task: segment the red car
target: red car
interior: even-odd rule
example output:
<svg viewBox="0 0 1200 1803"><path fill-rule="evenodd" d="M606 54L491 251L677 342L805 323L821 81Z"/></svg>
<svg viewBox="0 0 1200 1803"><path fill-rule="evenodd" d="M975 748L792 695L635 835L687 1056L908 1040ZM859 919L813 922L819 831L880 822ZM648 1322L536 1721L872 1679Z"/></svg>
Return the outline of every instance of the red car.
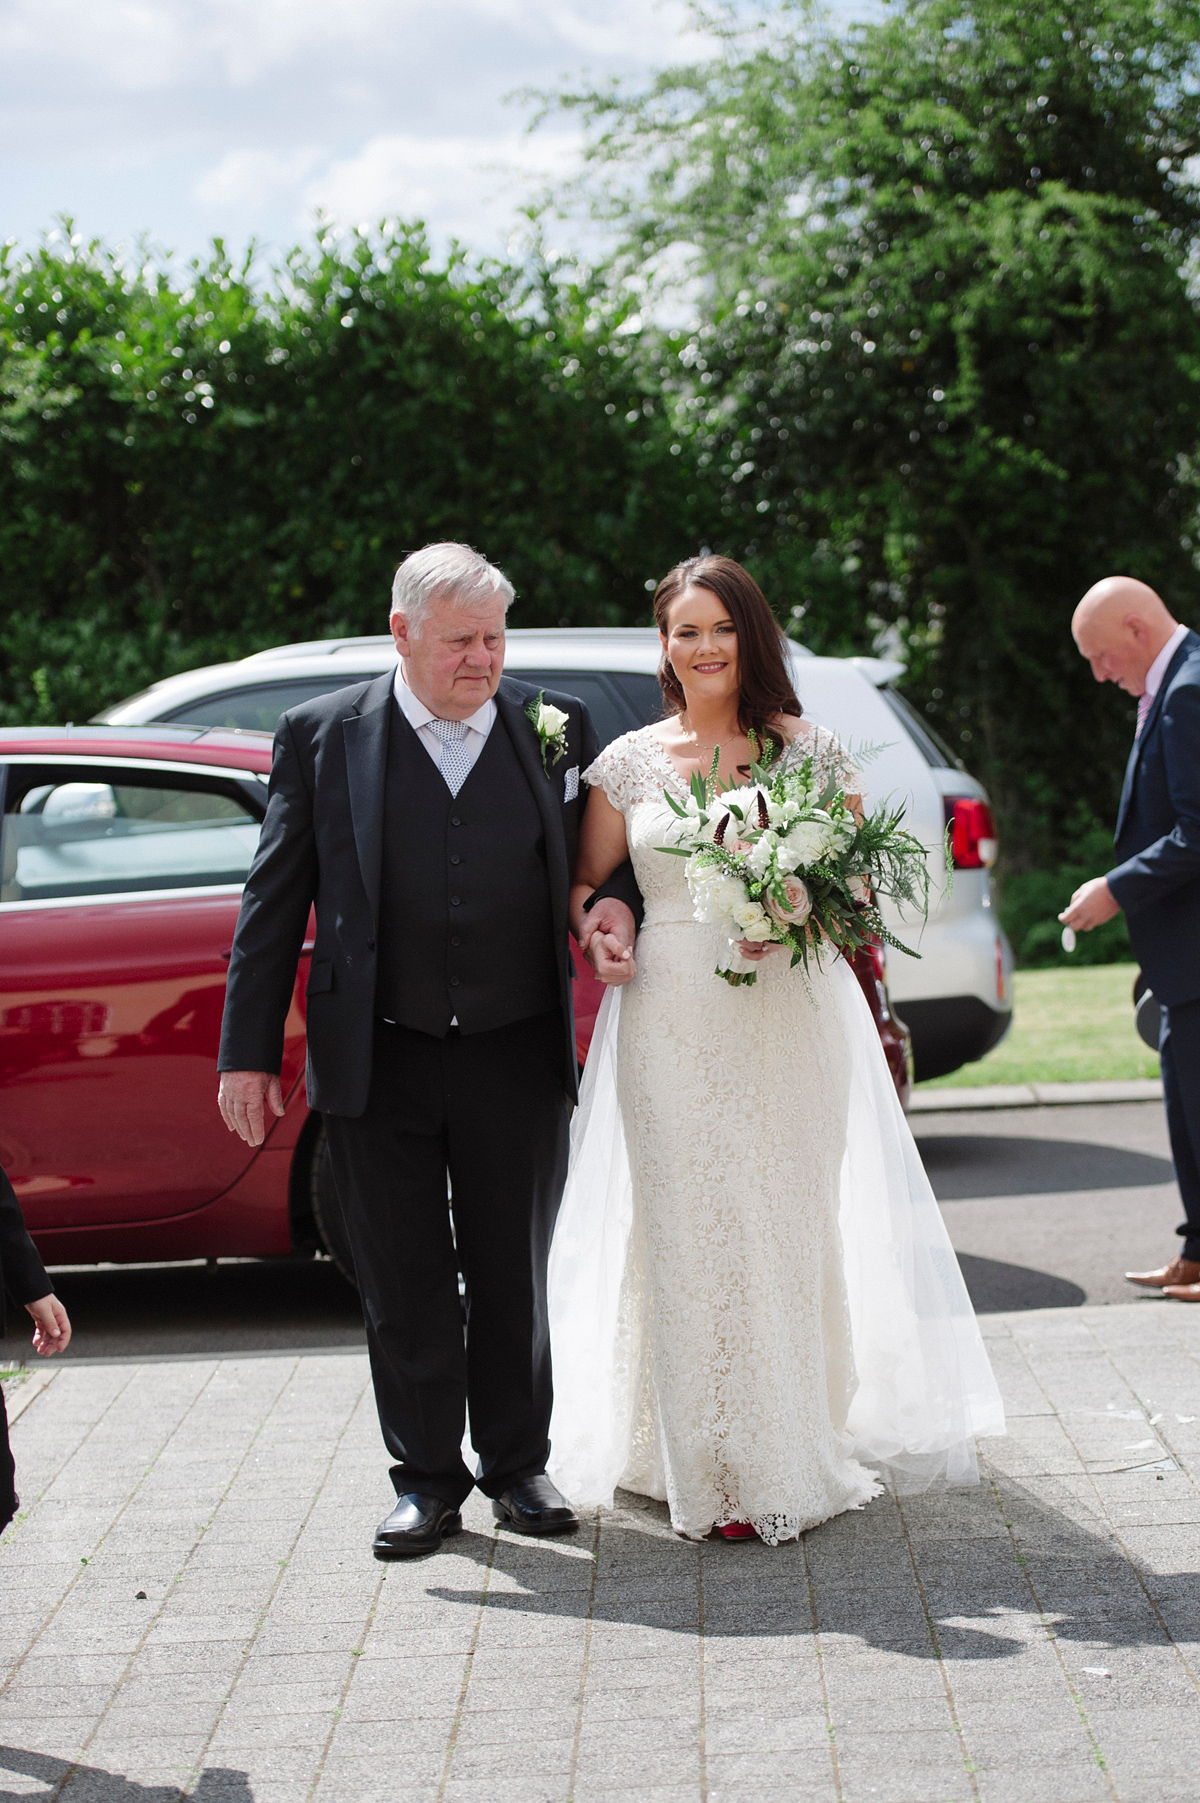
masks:
<svg viewBox="0 0 1200 1803"><path fill-rule="evenodd" d="M0 1164L9 1173L42 1256L52 1264L311 1254L323 1247L349 1275L320 1117L309 1110L304 1091L306 941L286 1025L283 1076L286 1111L256 1151L226 1130L216 1108L215 1064L227 966L242 889L265 809L272 740L267 733L189 727L89 727L0 730ZM888 1012L881 953L877 969L865 955L855 970L871 1003L901 1096L907 1096L906 1033ZM603 988L577 960L576 1004L580 1057L585 1055Z"/></svg>

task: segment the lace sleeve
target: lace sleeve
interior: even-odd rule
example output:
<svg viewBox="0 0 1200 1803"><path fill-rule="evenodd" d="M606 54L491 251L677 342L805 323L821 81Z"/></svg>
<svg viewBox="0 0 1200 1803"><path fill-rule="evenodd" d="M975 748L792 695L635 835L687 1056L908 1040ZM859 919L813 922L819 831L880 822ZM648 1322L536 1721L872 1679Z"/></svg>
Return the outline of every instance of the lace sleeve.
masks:
<svg viewBox="0 0 1200 1803"><path fill-rule="evenodd" d="M805 722L784 757L788 765L796 765L809 755L813 757L815 774L822 778L834 777L846 792L863 795L865 791L864 773L846 749L832 732L814 722Z"/></svg>
<svg viewBox="0 0 1200 1803"><path fill-rule="evenodd" d="M630 732L610 742L584 773L584 781L603 790L614 807L624 814L637 802L646 798L646 761L640 750L638 733Z"/></svg>

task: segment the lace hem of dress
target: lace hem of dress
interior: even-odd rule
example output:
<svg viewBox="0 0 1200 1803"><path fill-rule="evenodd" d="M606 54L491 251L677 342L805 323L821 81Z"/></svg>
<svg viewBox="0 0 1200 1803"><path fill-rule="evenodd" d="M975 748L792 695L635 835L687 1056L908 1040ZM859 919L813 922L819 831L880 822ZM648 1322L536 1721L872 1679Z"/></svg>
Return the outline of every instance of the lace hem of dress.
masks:
<svg viewBox="0 0 1200 1803"><path fill-rule="evenodd" d="M760 1515L746 1515L729 1499L710 1528L685 1533L687 1538L704 1539L712 1532L730 1524L748 1521L764 1544L772 1546L795 1540L843 1512L863 1509L867 1503L883 1493L885 1486L874 1473L851 1460L848 1471L858 1480L847 1499L817 1515L802 1515L797 1512L770 1512Z"/></svg>

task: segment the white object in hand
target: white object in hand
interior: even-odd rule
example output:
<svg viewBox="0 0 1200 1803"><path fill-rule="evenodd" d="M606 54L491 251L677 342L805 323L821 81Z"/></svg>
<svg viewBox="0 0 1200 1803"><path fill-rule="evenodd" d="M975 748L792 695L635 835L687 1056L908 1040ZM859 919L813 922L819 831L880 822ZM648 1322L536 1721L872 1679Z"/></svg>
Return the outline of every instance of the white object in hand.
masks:
<svg viewBox="0 0 1200 1803"><path fill-rule="evenodd" d="M1075 931L1069 926L1064 926L1061 935L1061 942L1064 952L1069 954L1075 952L1077 941Z"/></svg>

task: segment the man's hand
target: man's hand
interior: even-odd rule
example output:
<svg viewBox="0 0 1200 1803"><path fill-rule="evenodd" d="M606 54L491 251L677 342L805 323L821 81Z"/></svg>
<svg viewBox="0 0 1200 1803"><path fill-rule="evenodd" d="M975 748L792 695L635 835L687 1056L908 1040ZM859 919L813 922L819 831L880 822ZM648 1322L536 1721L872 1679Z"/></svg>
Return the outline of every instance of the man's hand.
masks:
<svg viewBox="0 0 1200 1803"><path fill-rule="evenodd" d="M629 982L636 974L633 950L636 932L632 909L615 897L602 897L584 917L580 947L599 979L610 986Z"/></svg>
<svg viewBox="0 0 1200 1803"><path fill-rule="evenodd" d="M40 1356L50 1356L66 1348L71 1338L71 1327L65 1308L53 1293L25 1305L27 1311L34 1320L33 1347Z"/></svg>
<svg viewBox="0 0 1200 1803"><path fill-rule="evenodd" d="M269 1105L277 1117L285 1112L279 1077L265 1071L221 1072L219 1083L218 1106L228 1129L239 1134L246 1143L253 1147L261 1146L266 1136L265 1103Z"/></svg>
<svg viewBox="0 0 1200 1803"><path fill-rule="evenodd" d="M600 981L611 986L618 986L629 982L637 974L632 949L613 935L599 932L590 936L584 953Z"/></svg>
<svg viewBox="0 0 1200 1803"><path fill-rule="evenodd" d="M1115 917L1121 910L1112 893L1105 877L1089 880L1075 891L1068 906L1057 918L1065 925L1077 931L1089 931Z"/></svg>

